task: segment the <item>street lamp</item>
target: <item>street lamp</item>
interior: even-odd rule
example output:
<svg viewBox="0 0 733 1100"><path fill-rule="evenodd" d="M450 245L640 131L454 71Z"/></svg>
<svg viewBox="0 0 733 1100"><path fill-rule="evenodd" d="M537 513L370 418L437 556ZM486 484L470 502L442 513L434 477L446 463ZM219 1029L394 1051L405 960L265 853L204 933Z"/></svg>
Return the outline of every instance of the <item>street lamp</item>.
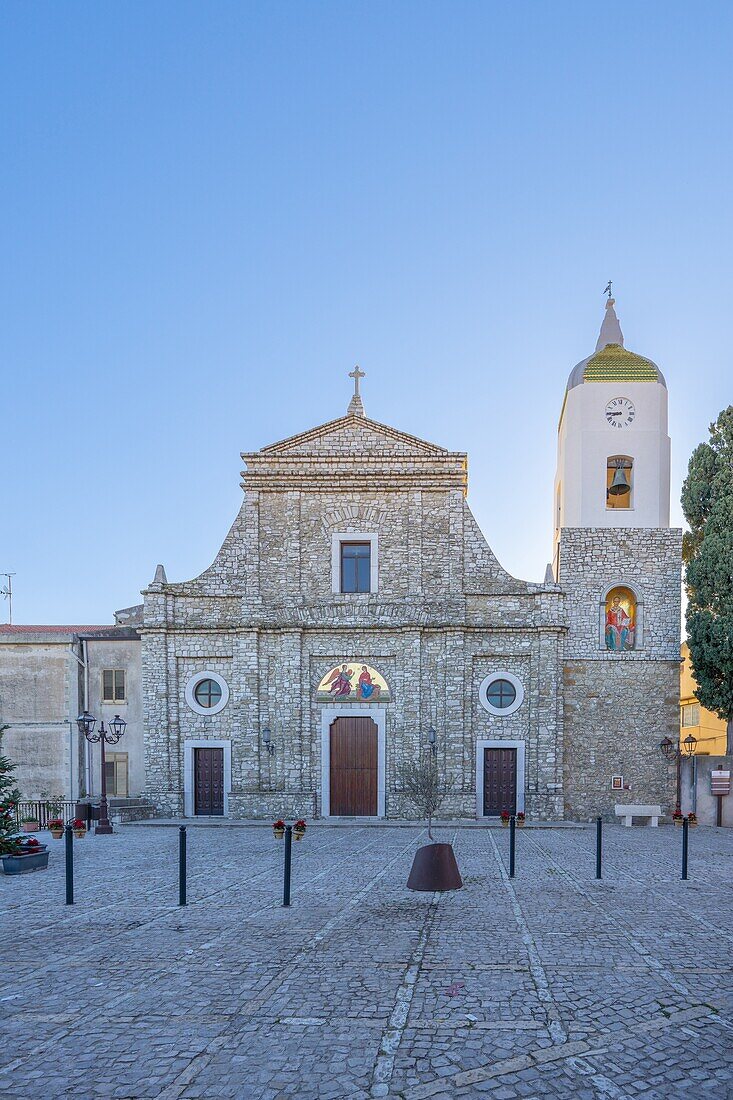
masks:
<svg viewBox="0 0 733 1100"><path fill-rule="evenodd" d="M269 728L264 728L262 732L262 740L268 755L272 756L275 751L275 747L271 739L271 733Z"/></svg>
<svg viewBox="0 0 733 1100"><path fill-rule="evenodd" d="M105 729L104 721L100 722L99 730L95 733L96 719L86 710L76 719L79 730L90 744L100 742L101 750L101 790L99 822L95 829L95 834L113 834L113 828L109 820L106 792L106 775L105 744L117 744L124 733L127 723L117 714L109 723L109 729Z"/></svg>
<svg viewBox="0 0 733 1100"><path fill-rule="evenodd" d="M431 727L428 732L427 739L431 753L434 758L437 754L436 734L435 730Z"/></svg>
<svg viewBox="0 0 733 1100"><path fill-rule="evenodd" d="M693 735L688 734L681 747L668 737L664 738L659 746L665 757L669 760L676 760L676 804L675 815L681 815L681 761L694 755L697 740Z"/></svg>

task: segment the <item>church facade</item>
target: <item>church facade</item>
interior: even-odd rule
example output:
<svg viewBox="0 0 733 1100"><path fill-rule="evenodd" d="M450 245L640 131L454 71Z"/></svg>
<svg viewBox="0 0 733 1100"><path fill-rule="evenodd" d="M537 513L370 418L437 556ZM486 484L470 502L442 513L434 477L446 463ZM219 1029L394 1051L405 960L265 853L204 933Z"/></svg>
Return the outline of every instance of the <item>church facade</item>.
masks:
<svg viewBox="0 0 733 1100"><path fill-rule="evenodd" d="M625 350L611 301L595 354L574 368L563 405L559 435L554 561L541 585L513 579L498 563L467 505L467 458L366 417L359 393L360 371L354 371L355 393L345 416L244 456L242 507L213 564L195 580L169 584L161 566L144 594L143 695L148 796L165 814L238 817L411 817L401 793L400 767L432 751L451 790L441 813L456 818L494 817L506 808L536 820L589 819L623 801L660 803L669 811L674 780L658 742L678 734L681 533L669 528L669 442L666 432L666 384L654 364Z"/></svg>

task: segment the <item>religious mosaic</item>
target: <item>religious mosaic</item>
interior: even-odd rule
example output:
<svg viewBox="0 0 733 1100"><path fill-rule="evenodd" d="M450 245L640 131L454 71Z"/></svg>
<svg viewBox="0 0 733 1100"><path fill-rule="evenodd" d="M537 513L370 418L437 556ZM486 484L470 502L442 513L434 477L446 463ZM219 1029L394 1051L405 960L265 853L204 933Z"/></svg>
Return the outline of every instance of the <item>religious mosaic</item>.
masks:
<svg viewBox="0 0 733 1100"><path fill-rule="evenodd" d="M337 700L341 702L391 702L390 690L385 680L373 667L356 662L340 664L327 673L319 683L316 695L317 701L328 702Z"/></svg>
<svg viewBox="0 0 733 1100"><path fill-rule="evenodd" d="M616 587L610 591L606 598L605 611L605 639L607 649L618 652L631 650L635 649L636 623L636 600L632 592L627 587Z"/></svg>

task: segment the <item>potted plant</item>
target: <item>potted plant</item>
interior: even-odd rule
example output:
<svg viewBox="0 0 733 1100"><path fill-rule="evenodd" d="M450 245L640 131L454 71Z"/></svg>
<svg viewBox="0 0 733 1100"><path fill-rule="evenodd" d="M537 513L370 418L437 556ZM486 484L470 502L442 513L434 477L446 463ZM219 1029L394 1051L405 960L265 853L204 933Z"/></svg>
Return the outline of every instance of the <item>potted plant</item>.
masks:
<svg viewBox="0 0 733 1100"><path fill-rule="evenodd" d="M64 823L62 818L58 817L59 818L52 818L47 824L53 838L60 839L63 837L64 827Z"/></svg>
<svg viewBox="0 0 733 1100"><path fill-rule="evenodd" d="M86 834L86 829L84 821L80 818L76 818L71 821L71 823L74 835L78 840L84 838Z"/></svg>
<svg viewBox="0 0 733 1100"><path fill-rule="evenodd" d="M307 826L305 819L299 819L294 822L293 831L296 840L300 841L305 834Z"/></svg>
<svg viewBox="0 0 733 1100"><path fill-rule="evenodd" d="M693 811L688 814L688 823L690 827L695 827L698 825L698 821L697 816Z"/></svg>
<svg viewBox="0 0 733 1100"><path fill-rule="evenodd" d="M273 823L273 834L276 839L282 839L284 835L285 829L285 820L279 819Z"/></svg>
<svg viewBox="0 0 733 1100"><path fill-rule="evenodd" d="M407 882L408 889L419 891L441 892L462 888L462 880L451 843L435 843L432 833L432 821L452 786L449 782L441 781L436 756L430 750L421 757L403 764L399 771L402 792L407 801L413 805L419 815L427 821L429 843L417 848Z"/></svg>
<svg viewBox="0 0 733 1100"><path fill-rule="evenodd" d="M682 826L684 819L683 815L680 811L676 810L672 816L673 824L676 826Z"/></svg>
<svg viewBox="0 0 733 1100"><path fill-rule="evenodd" d="M17 837L4 839L1 858L4 873L9 875L29 873L38 870L47 868L49 855L46 845L42 844L34 837Z"/></svg>
<svg viewBox="0 0 733 1100"><path fill-rule="evenodd" d="M516 823L517 827L524 827L526 819L524 811L519 811L516 816Z"/></svg>
<svg viewBox="0 0 733 1100"><path fill-rule="evenodd" d="M24 833L35 833L39 828L39 822L37 816L23 816L20 820L21 828Z"/></svg>
<svg viewBox="0 0 733 1100"><path fill-rule="evenodd" d="M511 816L509 810L502 810L500 814L501 823L503 827L508 827L510 823L510 818Z"/></svg>

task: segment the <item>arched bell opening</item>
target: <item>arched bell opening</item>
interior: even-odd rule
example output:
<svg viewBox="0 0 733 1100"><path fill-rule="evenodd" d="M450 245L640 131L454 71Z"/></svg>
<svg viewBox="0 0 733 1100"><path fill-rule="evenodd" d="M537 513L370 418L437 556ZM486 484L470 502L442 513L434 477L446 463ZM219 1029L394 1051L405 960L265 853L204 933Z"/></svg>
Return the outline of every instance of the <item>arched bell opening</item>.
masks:
<svg viewBox="0 0 733 1100"><path fill-rule="evenodd" d="M633 459L629 456L618 455L607 458L606 475L606 507L610 509L629 509L633 507Z"/></svg>

